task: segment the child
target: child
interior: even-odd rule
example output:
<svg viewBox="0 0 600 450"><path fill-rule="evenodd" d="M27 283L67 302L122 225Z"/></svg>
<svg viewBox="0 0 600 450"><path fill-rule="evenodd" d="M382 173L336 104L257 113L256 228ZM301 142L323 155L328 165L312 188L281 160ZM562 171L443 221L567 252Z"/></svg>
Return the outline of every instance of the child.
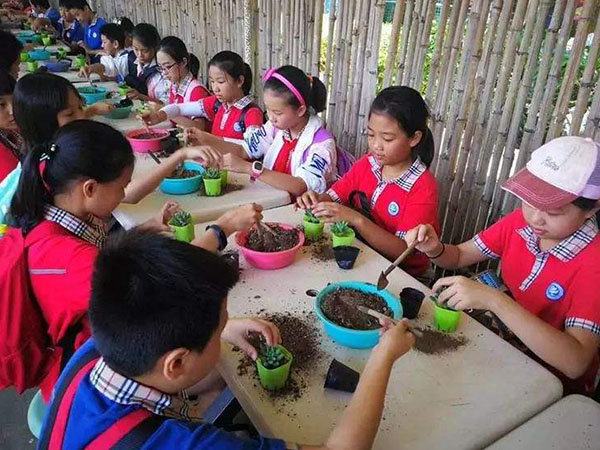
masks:
<svg viewBox="0 0 600 450"><path fill-rule="evenodd" d="M123 30L125 34L125 49L129 51L133 51L132 46L132 36L134 25L132 21L128 17L123 16L115 20L115 23L120 26Z"/></svg>
<svg viewBox="0 0 600 450"><path fill-rule="evenodd" d="M430 225L421 225L406 233L407 244L418 241L417 249L429 256L437 266L449 269L465 267L493 258L501 258L502 278L512 297L498 290L461 276L442 278L434 284L433 291L447 288L440 294L439 301L459 310L478 309L491 311L525 344L534 355L556 371L563 382L565 395L573 393L592 394L598 367L598 346L600 342L600 294L597 286L600 275L600 239L596 214L600 208L600 145L589 139L578 137L561 137L551 141L534 151L527 165L504 184L502 188L522 199L522 206L470 240L459 245L442 244L436 231Z"/></svg>
<svg viewBox="0 0 600 450"><path fill-rule="evenodd" d="M23 44L11 33L0 29L0 71L4 72L11 76L15 80L17 80L20 66L20 54L23 49Z"/></svg>
<svg viewBox="0 0 600 450"><path fill-rule="evenodd" d="M169 92L169 86L159 71L156 59L156 54L160 40L158 32L154 26L146 23L142 23L135 26L132 33L133 43L133 53L130 53L128 63L128 74L125 79L128 85L134 89L134 92L130 93L128 97L148 101L153 101L164 104L168 102Z"/></svg>
<svg viewBox="0 0 600 450"><path fill-rule="evenodd" d="M210 85L214 95L197 102L178 104L172 104L165 107L158 113L151 113L144 117L147 122L152 124L182 116L206 119L210 124L209 128L214 136L238 140L242 139L246 128L263 125L263 114L259 107L253 102L253 97L250 93L252 82L252 73L250 68L237 53L229 51L222 51L215 55L208 63ZM198 138L196 143L201 144Z"/></svg>
<svg viewBox="0 0 600 450"><path fill-rule="evenodd" d="M298 199L297 205L304 209L311 209L313 213L327 222L346 221L357 231L368 244L391 260L396 259L407 247L403 239L405 233L419 223L429 223L439 231L437 212L438 204L436 180L428 168L432 160L434 148L432 136L427 124L429 113L421 95L413 88L396 86L384 89L375 99L370 109L368 127L368 142L370 153L361 158L343 178L337 182L324 194L308 192ZM414 254L405 260L403 268L413 276L421 275L429 266L428 258L421 254Z"/></svg>
<svg viewBox="0 0 600 450"><path fill-rule="evenodd" d="M65 1L61 0L60 4L61 8L61 17L58 22L56 27L56 31L59 39L63 40L66 44L70 45L82 41L84 36L84 30L79 22L67 7L65 7Z"/></svg>
<svg viewBox="0 0 600 450"><path fill-rule="evenodd" d="M107 23L100 30L102 42L102 48L105 54L100 57L100 62L95 64L87 65L81 69L79 75L82 77L88 78L93 72L99 75L104 79L113 81L116 80L124 80L128 73L128 65L129 53L125 48L125 34L123 30L119 25L112 23Z"/></svg>
<svg viewBox="0 0 600 450"><path fill-rule="evenodd" d="M18 165L20 158L20 149L22 145L22 139L13 116L12 99L14 89L16 82L8 73L0 70L0 191L2 191L2 183L5 179Z"/></svg>
<svg viewBox="0 0 600 450"><path fill-rule="evenodd" d="M105 20L97 16L95 12L91 10L89 5L86 0L65 0L65 4L69 11L77 20L83 28L83 39L76 43L85 49L89 54L94 54L102 48L102 43L100 29L106 24Z"/></svg>
<svg viewBox="0 0 600 450"><path fill-rule="evenodd" d="M10 210L15 225L31 242L28 248L28 266L32 291L48 326L48 332L53 346L57 346L71 327L80 326L74 346L78 346L90 335L86 317L94 262L98 251L105 241L104 223L123 199L126 187L130 181L135 159L130 145L123 135L109 126L98 122L81 120L64 125L47 144L34 146L25 157L20 182ZM220 242L217 238L238 231L240 227L251 226L262 217L259 209L251 206L232 211L221 217L214 230L197 239L194 243L214 250ZM165 232L170 229L165 225L178 205L168 202L158 216L140 226ZM40 387L45 399L48 398L58 374L58 365Z"/></svg>
<svg viewBox="0 0 600 450"><path fill-rule="evenodd" d="M182 40L173 36L168 36L160 41L157 57L158 69L170 83L169 104L199 101L209 96L207 89L197 80L199 68L199 60L192 54L188 53L186 46ZM200 125L192 120L183 117L173 118L173 121L181 126L191 127Z"/></svg>
<svg viewBox="0 0 600 450"><path fill-rule="evenodd" d="M55 399L44 422L38 449L47 450L51 441L59 448L81 450L96 439L106 440L105 430L119 429L119 424L144 422L145 430L112 434L114 441L134 439L137 445L126 448L151 449L293 449L371 449L382 413L387 385L393 363L413 346L414 338L407 330L404 322L386 329L378 346L373 349L352 399L324 445L306 446L263 437L254 440L240 437L202 421L201 410L178 394L204 380L216 369L222 339L242 348L255 359L257 352L247 341L248 331L262 333L268 345L278 344L280 337L274 325L254 319L227 319L227 295L238 279L238 273L219 257L197 248L147 232L133 231L124 234L106 246L98 257L93 283L90 316L94 337L76 353L61 378ZM57 414L66 422L55 421ZM73 381L76 372L81 377ZM64 407L72 400L71 408Z"/></svg>
<svg viewBox="0 0 600 450"><path fill-rule="evenodd" d="M56 28L61 15L58 9L51 7L48 0L29 0L32 7L32 31L38 31L46 27L51 27Z"/></svg>

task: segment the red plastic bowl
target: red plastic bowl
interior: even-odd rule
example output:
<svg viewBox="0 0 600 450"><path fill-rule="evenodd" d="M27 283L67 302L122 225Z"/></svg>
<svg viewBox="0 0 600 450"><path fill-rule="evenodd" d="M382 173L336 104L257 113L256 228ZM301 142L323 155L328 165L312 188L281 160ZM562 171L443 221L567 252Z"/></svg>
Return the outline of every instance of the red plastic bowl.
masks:
<svg viewBox="0 0 600 450"><path fill-rule="evenodd" d="M146 129L137 129L127 133L126 137L130 143L134 151L140 153L152 153L162 151L162 140L168 137L170 134L168 130L156 129L151 130L153 134L159 135L160 136L152 139L140 139L136 137L148 133Z"/></svg>
<svg viewBox="0 0 600 450"><path fill-rule="evenodd" d="M240 249L244 257L249 264L257 268L268 270L280 269L289 266L294 262L296 253L303 246L305 239L304 233L298 229L299 243L290 249L278 252L259 252L245 247L247 240L248 232L238 232L235 238L236 242ZM287 224L277 224L285 229L293 229L297 227Z"/></svg>

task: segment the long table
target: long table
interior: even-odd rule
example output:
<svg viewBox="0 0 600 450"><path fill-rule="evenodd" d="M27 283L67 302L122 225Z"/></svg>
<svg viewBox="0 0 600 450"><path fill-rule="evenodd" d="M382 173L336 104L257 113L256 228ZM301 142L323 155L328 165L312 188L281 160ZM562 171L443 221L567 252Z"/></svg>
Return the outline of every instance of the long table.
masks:
<svg viewBox="0 0 600 450"><path fill-rule="evenodd" d="M403 356L394 366L388 389L384 414L374 449L448 450L479 449L493 442L560 398L562 391L561 383L554 375L472 319L463 314L459 330L469 341L466 346L452 353L441 355L427 355L414 351ZM223 345L220 366L221 373L248 416L261 433L304 444L318 444L324 441L338 421L351 395L323 389L324 378L330 361L334 358L361 372L370 351L341 347L323 334L321 348L328 357L315 363L314 372L309 379L307 392L295 402L277 403L268 397L255 380L237 375L239 353L233 352L229 345ZM305 291L310 288L321 289L328 283L349 280L376 282L379 274L390 262L363 244L356 242L361 251L353 271L345 271L338 268L335 261L321 262L312 257L307 249L297 256L294 265L275 271L264 271L249 266L241 257L241 280L229 295L229 312L232 317L254 314L258 311L300 313L313 309L314 299L306 296ZM390 274L388 290L397 296L403 287L414 287L428 294L430 290L399 268ZM287 206L265 211L265 221L298 224L302 222L302 214ZM418 325L432 323L433 307L430 301L425 301L421 309ZM196 225L196 235L203 233L207 223ZM230 247L235 249L234 238L230 237Z"/></svg>

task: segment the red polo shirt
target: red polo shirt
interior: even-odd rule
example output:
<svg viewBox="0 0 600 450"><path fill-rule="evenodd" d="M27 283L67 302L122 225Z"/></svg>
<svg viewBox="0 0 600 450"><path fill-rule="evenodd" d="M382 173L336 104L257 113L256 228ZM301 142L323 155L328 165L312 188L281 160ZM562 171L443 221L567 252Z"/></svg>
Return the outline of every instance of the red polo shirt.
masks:
<svg viewBox="0 0 600 450"><path fill-rule="evenodd" d="M516 301L528 311L559 330L563 330L567 327L583 328L600 336L600 291L597 286L600 275L600 239L595 221L589 220L576 232L548 251L540 251L538 245L539 239L533 232L524 219L521 209L519 208L473 238L475 245L487 256L493 258L501 258L502 279ZM577 380L571 380L558 373L565 386L565 393L579 393L592 394L594 387L595 376L598 370L598 357L597 354L585 375Z"/></svg>
<svg viewBox="0 0 600 450"><path fill-rule="evenodd" d="M206 88L202 85L198 85L194 87L188 87L184 86L183 89L173 90L172 88L169 94L169 104L180 104L185 102L185 98L187 94L187 89L192 89L189 95L189 101L198 101L207 97L210 95Z"/></svg>
<svg viewBox="0 0 600 450"><path fill-rule="evenodd" d="M242 115L243 109L253 101L252 96L248 95L235 103L227 109L224 105L219 106L215 114L215 105L218 99L214 96L206 97L199 102L202 108L202 113L200 116L205 118L212 123L212 128L211 133L216 136L238 139L243 139L243 128L240 123ZM263 126L263 113L261 109L255 105L246 110L244 122L246 130L252 126Z"/></svg>
<svg viewBox="0 0 600 450"><path fill-rule="evenodd" d="M98 251L97 247L77 237L55 222L44 220L31 231L35 233L35 242L31 244L28 253L28 262L33 292L48 326L48 333L55 345L64 337L69 327L80 322L83 324L83 330L76 336L75 349L83 344L90 335L90 331L87 314L91 290L91 282L94 264ZM58 377L62 358L58 358L57 364L49 374L40 387L46 401L50 398L51 392Z"/></svg>
<svg viewBox="0 0 600 450"><path fill-rule="evenodd" d="M356 191L363 192L369 202L370 213L374 222L381 227L403 239L406 232L420 224L432 224L439 234L437 183L434 176L418 158L403 175L391 180L382 180L382 168L371 155L365 155L352 166L351 170L332 186L328 192L334 201L349 205L351 192ZM402 267L412 275L420 275L429 267L429 260L424 254L416 252L403 263ZM355 207L359 206L356 196L351 206Z"/></svg>
<svg viewBox="0 0 600 450"><path fill-rule="evenodd" d="M0 183L10 173L15 169L19 161L15 154L6 146L0 142Z"/></svg>

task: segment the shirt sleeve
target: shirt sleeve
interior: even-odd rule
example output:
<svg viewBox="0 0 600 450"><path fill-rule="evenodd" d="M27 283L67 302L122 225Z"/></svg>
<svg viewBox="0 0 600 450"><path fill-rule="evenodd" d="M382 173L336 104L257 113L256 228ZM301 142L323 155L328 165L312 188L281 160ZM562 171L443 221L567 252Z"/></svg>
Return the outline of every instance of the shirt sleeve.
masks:
<svg viewBox="0 0 600 450"><path fill-rule="evenodd" d="M204 86L196 86L192 91L190 95L190 101L195 102L196 102L205 98L209 96L208 92Z"/></svg>
<svg viewBox="0 0 600 450"><path fill-rule="evenodd" d="M334 168L336 163L336 152L335 141L332 139L328 139L316 144L312 144L308 149L306 158L302 164L293 172L293 176L301 178L306 184L308 189L320 193L324 193L327 189L327 180L332 178L330 175Z"/></svg>
<svg viewBox="0 0 600 450"><path fill-rule="evenodd" d="M511 233L517 228L517 220L523 215L519 208L518 210L514 211L475 236L474 235L473 241L478 250L486 256L486 257L496 259L500 258Z"/></svg>
<svg viewBox="0 0 600 450"><path fill-rule="evenodd" d="M250 159L259 159L263 157L269 149L274 141L275 131L273 126L269 120L268 122L259 127L249 127L244 134L244 141L242 145Z"/></svg>
<svg viewBox="0 0 600 450"><path fill-rule="evenodd" d="M335 202L348 205L349 201L349 196L352 191L358 189L360 177L364 171L366 156L355 163L347 173L339 180L333 184L327 193Z"/></svg>
<svg viewBox="0 0 600 450"><path fill-rule="evenodd" d="M211 97L206 97L199 101L168 105L162 108L161 111L165 112L168 118L171 119L179 116L204 118L212 121L214 118L214 114L212 111L211 104L214 105L214 102L210 102Z"/></svg>
<svg viewBox="0 0 600 450"><path fill-rule="evenodd" d="M103 55L100 59L100 64L102 64L104 68L105 75L109 77L114 77L118 74L117 72L117 68L115 63L115 59L111 56Z"/></svg>
<svg viewBox="0 0 600 450"><path fill-rule="evenodd" d="M244 119L246 129L253 127L261 127L264 123L264 118L263 113L261 109L257 107L252 107L247 113Z"/></svg>
<svg viewBox="0 0 600 450"><path fill-rule="evenodd" d="M429 174L425 173L427 177L422 184L417 182L407 199L407 203L403 206L403 211L397 225L395 232L396 236L403 238L407 231L421 224L431 224L438 233L440 232L437 210L438 210L438 203L437 186L434 177L429 178Z"/></svg>
<svg viewBox="0 0 600 450"><path fill-rule="evenodd" d="M569 294L571 298L571 304L567 312L565 322L565 328L582 328L600 336L600 290L598 290L598 279L600 279L600 270L595 268L591 268L587 270L583 270L578 274L569 290Z"/></svg>

